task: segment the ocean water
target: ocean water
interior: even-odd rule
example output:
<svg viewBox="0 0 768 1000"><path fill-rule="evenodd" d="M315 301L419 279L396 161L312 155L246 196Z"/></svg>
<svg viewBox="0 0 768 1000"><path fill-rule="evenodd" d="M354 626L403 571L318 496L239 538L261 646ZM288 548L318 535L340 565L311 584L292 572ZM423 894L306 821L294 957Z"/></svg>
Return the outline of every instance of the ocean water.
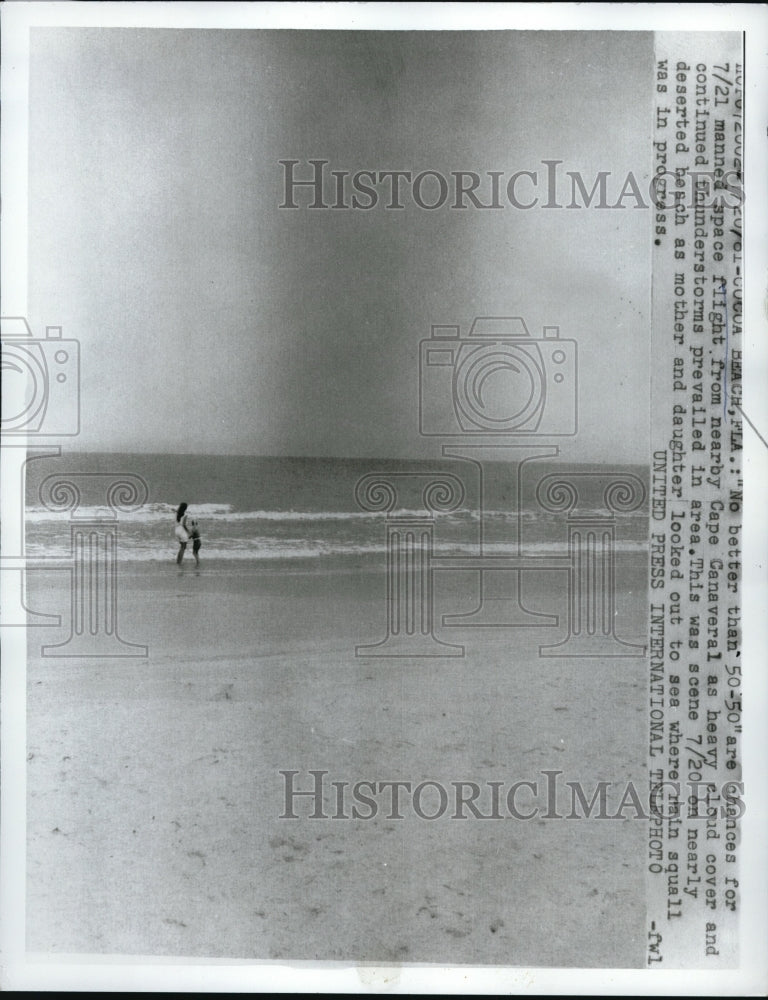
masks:
<svg viewBox="0 0 768 1000"><path fill-rule="evenodd" d="M436 555L473 555L479 552L481 533L484 552L493 556L518 552L518 532L522 554L550 554L568 551L566 515L546 512L536 500L535 487L543 476L559 471L632 473L647 485L648 469L635 467L569 466L561 462L529 462L522 473L520 510L516 510L515 467L501 463L483 467L485 491L481 491L479 470L474 464L455 460L411 461L364 459L162 455L100 453L34 459L27 464L25 526L27 556L32 559L69 557L71 521L110 516L104 488L130 474L146 482L147 500L137 510L117 511L118 548L120 560L166 562L173 560L179 547L174 535L176 506L184 500L199 524L202 540L201 558L231 560L312 560L386 557L386 512L361 510L354 489L362 477L377 472L392 474L401 488L396 507L388 516L423 513L422 488L431 474L448 472L461 482L464 495L456 510L434 514L433 544ZM636 511L615 515L616 552L645 550L648 536L648 496ZM51 476L73 480L81 494L76 510L51 509ZM605 516L599 504L582 513ZM493 507L481 502L481 495L493 498Z"/></svg>

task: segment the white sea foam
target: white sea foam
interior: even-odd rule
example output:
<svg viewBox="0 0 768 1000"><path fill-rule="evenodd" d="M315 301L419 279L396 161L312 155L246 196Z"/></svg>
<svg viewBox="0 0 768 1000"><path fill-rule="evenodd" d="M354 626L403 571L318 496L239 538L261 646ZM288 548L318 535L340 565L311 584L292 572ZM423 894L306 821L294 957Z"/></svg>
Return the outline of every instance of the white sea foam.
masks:
<svg viewBox="0 0 768 1000"><path fill-rule="evenodd" d="M227 560L287 560L380 555L385 558L387 550L383 540L379 543L331 542L320 540L280 540L260 538L243 539L217 539L215 544L201 548L201 558ZM171 545L166 548L155 545L118 545L118 562L166 562L175 557L177 549ZM70 549L63 545L46 546L40 543L27 544L26 555L29 561L38 564L68 562L72 557ZM525 546L522 553L525 556L568 556L567 542L545 542ZM434 555L476 557L479 553L477 546L461 543L434 543L432 550ZM485 554L491 556L512 556L518 554L517 546L509 543L485 544ZM615 553L645 552L648 545L639 541L617 540L614 545Z"/></svg>

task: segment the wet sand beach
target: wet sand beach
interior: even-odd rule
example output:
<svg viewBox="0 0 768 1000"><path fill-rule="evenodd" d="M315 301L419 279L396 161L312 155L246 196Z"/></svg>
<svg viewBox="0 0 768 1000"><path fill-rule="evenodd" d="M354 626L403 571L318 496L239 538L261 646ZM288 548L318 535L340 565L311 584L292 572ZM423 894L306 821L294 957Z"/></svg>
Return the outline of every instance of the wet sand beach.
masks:
<svg viewBox="0 0 768 1000"><path fill-rule="evenodd" d="M537 647L564 635L556 629L452 629L441 637L467 646L464 658L356 658L354 645L384 638L386 578L377 564L204 563L199 577L190 562L180 576L174 565L135 563L120 567L118 599L120 636L148 646L147 658L74 659L40 656L40 644L66 640L68 628L30 630L28 677L28 856L27 941L31 952L77 953L532 966L634 967L644 957L644 823L634 819L594 820L522 819L505 819L450 819L455 801L441 818L424 820L408 804L394 820L388 794L377 795L378 813L373 819L330 818L351 813L350 787L359 781L476 782L484 788L480 812L489 813L487 782L537 781L549 769L592 790L599 780L645 786L646 690L645 659L541 658ZM647 603L642 554L621 561L616 630L628 641L643 642ZM37 610L68 616L67 573L30 573L29 604ZM279 818L285 810L286 770L297 771L295 789L312 789L311 769L325 771L326 818L310 819L311 798L295 799L297 819ZM526 603L537 610L552 610L543 579L526 586ZM466 579L443 586L441 611L462 607ZM349 782L340 811L331 782ZM423 813L437 812L437 795L424 792Z"/></svg>

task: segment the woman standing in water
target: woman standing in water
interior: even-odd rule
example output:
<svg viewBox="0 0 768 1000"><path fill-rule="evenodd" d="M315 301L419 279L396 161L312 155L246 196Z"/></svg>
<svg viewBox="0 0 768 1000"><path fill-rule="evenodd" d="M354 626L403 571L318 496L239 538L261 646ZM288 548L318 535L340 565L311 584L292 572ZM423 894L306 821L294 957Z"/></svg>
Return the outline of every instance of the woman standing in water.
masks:
<svg viewBox="0 0 768 1000"><path fill-rule="evenodd" d="M191 516L186 513L188 507L188 503L181 503L176 512L176 521L175 534L180 543L180 547L176 559L177 565L181 565L189 540L193 541L193 554L196 567L199 567L199 552L201 545L200 535L197 523Z"/></svg>

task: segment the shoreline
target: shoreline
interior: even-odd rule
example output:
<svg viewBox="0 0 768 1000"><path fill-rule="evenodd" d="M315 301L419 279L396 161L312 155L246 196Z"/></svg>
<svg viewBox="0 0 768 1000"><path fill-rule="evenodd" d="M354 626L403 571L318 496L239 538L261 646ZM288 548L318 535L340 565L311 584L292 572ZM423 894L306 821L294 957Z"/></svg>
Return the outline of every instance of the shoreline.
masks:
<svg viewBox="0 0 768 1000"><path fill-rule="evenodd" d="M383 545L373 551L352 551L320 552L310 555L288 555L276 553L272 555L234 554L207 556L204 548L200 551L201 569L206 566L218 572L241 566L256 572L274 567L283 571L296 567L305 572L331 572L342 570L386 571L387 559L387 548ZM636 573L649 564L651 542L618 540L615 548L616 570ZM141 567L161 569L175 566L176 551L170 551L168 555L140 555L118 548L117 566L119 572L139 572ZM474 546L447 546L435 550L431 565L436 572L443 572L440 559L460 559L477 560L479 554ZM27 551L26 557L28 571L36 574L67 571L67 565L57 566L58 558ZM531 559L568 558L568 543L526 547L521 556ZM487 555L489 572L493 570L493 559L511 557L516 554L510 547L509 551L493 551ZM194 561L189 550L181 563L185 567L192 566ZM478 568L470 568L461 572L476 572ZM453 572L460 572L455 566L449 569Z"/></svg>

